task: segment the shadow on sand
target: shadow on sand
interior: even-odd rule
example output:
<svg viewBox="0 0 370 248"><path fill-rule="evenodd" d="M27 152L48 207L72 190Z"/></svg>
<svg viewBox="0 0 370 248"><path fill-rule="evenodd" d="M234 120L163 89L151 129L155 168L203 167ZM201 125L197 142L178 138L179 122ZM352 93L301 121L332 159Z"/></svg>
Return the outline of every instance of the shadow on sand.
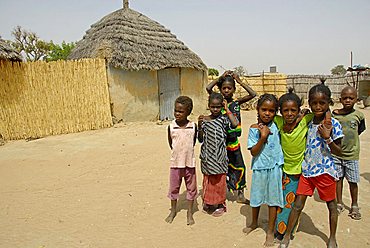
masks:
<svg viewBox="0 0 370 248"><path fill-rule="evenodd" d="M366 180L370 183L370 173L368 172L363 173L359 174Z"/></svg>
<svg viewBox="0 0 370 248"><path fill-rule="evenodd" d="M179 212L183 210L187 211L188 207L188 202L186 198L186 193L187 195L186 189L184 192L179 195L179 198L177 204L177 212ZM198 201L201 201L201 192L199 192L195 200L194 199L193 212L194 213L199 211L199 205Z"/></svg>
<svg viewBox="0 0 370 248"><path fill-rule="evenodd" d="M302 212L300 220L300 223L297 232L301 232L320 237L326 244L328 241L328 236L317 228L315 226L312 220L306 213ZM259 219L259 226L266 232L267 232L268 226L268 206L264 205L262 205L260 210ZM246 217L246 226L250 224L252 217L252 208L248 205L243 205L240 209L240 214Z"/></svg>

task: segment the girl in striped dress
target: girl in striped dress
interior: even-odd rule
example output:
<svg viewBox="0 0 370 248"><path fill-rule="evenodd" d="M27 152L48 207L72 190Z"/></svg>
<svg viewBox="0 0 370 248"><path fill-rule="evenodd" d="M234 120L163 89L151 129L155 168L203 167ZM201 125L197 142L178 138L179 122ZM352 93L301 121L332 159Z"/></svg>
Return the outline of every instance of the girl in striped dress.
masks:
<svg viewBox="0 0 370 248"><path fill-rule="evenodd" d="M249 101L257 95L254 90L246 84L244 84L238 75L231 71L225 71L222 76L217 79L212 81L206 88L207 91L210 95L213 91L213 87L217 85L222 95L226 99L230 110L238 120L239 124L236 128L228 130L227 135L226 146L228 159L227 186L230 191L238 192L236 201L240 203L248 203L244 195L244 189L246 186L246 180L245 173L246 169L242 155L238 138L241 136L241 124L240 105ZM248 94L245 95L234 100L233 98L236 88L236 81ZM221 114L226 114L225 108L223 109Z"/></svg>
<svg viewBox="0 0 370 248"><path fill-rule="evenodd" d="M198 140L202 143L200 156L201 162L201 170L203 174L203 210L209 214L216 216L221 216L226 210L226 174L228 170L228 160L226 146L227 129L235 128L238 124L238 120L228 108L227 102L220 93L212 93L209 97L208 106L210 110L211 114L207 116L199 115L198 122L199 129L198 134ZM221 110L223 106L226 111L226 115L221 114Z"/></svg>

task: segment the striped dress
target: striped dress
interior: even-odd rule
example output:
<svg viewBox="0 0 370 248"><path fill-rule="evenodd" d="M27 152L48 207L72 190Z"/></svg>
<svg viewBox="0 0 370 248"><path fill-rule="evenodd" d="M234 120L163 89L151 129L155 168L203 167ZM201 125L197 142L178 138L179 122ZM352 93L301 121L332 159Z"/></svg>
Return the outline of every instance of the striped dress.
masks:
<svg viewBox="0 0 370 248"><path fill-rule="evenodd" d="M203 131L204 135L200 156L201 162L201 170L203 174L210 175L214 175L227 173L228 169L228 160L226 147L226 143L227 131L230 127L230 121L228 117L224 115L221 115L215 119L211 120L207 120L203 122L201 127Z"/></svg>

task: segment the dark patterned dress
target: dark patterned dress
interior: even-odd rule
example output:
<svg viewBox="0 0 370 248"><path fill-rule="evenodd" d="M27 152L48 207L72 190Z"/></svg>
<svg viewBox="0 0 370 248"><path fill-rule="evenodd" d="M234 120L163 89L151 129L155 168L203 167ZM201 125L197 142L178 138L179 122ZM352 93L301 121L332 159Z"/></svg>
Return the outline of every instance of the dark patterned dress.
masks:
<svg viewBox="0 0 370 248"><path fill-rule="evenodd" d="M228 109L232 112L239 122L238 126L236 128L227 130L227 138L226 143L227 147L227 155L229 160L227 176L227 185L229 190L237 190L245 188L246 186L245 170L246 170L245 166L240 147L239 139L237 138L241 136L241 124L240 107L237 101L233 101L228 104ZM225 109L221 113L226 114Z"/></svg>

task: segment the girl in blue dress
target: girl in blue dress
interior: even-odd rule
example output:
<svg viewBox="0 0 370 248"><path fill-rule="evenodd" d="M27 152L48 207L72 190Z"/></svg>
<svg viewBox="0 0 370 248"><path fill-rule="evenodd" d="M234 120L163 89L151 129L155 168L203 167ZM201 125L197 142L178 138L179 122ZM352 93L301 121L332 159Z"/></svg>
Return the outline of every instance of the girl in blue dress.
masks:
<svg viewBox="0 0 370 248"><path fill-rule="evenodd" d="M284 204L283 198L282 177L282 166L284 162L283 154L280 142L279 130L273 120L278 108L278 102L275 96L271 94L264 94L259 99L257 105L258 123L251 125L248 137L248 147L252 156L252 177L250 199L250 205L252 208L252 221L250 225L243 229L244 233L249 233L258 227L258 217L261 205L264 204L268 205L269 213L268 229L264 246L272 246L274 243L274 231L278 207L283 208Z"/></svg>

